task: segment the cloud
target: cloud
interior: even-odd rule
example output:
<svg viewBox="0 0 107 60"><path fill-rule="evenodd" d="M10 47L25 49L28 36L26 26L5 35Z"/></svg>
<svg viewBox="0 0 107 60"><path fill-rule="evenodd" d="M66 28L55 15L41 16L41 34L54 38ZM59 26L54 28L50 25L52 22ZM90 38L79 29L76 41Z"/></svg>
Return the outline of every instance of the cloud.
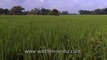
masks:
<svg viewBox="0 0 107 60"><path fill-rule="evenodd" d="M44 3L44 0L40 0L41 3Z"/></svg>

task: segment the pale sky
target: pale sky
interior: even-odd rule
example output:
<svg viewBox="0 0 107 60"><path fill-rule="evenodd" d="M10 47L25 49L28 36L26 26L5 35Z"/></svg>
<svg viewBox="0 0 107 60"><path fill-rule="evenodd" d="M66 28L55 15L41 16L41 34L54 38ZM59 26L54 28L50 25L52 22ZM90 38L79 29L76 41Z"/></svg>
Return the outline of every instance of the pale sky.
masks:
<svg viewBox="0 0 107 60"><path fill-rule="evenodd" d="M47 8L51 9L55 8L62 11L65 10L70 11L68 12L76 13L80 10L82 9L85 10L85 9L88 10L93 10L99 8L106 8L107 6L107 0L0 0L0 8L9 8L9 9L13 7L14 6L18 6L19 5L23 7L27 10L31 10L33 8Z"/></svg>

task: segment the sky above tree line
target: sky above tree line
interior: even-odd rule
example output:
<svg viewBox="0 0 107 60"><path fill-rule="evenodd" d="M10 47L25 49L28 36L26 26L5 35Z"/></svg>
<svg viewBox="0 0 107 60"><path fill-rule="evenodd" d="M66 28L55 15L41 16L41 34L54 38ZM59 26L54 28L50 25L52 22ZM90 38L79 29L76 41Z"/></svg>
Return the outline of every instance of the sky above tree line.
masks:
<svg viewBox="0 0 107 60"><path fill-rule="evenodd" d="M30 10L34 8L43 8L54 9L55 8L61 11L67 10L68 11L72 13L76 13L80 10L93 10L99 8L106 8L107 6L107 0L0 0L0 8L8 8L9 9L13 7L14 6L21 6L25 8L26 10Z"/></svg>

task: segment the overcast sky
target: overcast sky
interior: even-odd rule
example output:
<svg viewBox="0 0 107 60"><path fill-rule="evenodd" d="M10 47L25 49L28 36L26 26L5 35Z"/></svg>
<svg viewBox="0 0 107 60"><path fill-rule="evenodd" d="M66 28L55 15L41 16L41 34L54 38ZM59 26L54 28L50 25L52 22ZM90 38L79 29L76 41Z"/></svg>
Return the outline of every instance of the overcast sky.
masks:
<svg viewBox="0 0 107 60"><path fill-rule="evenodd" d="M57 8L57 9L62 11L65 10L66 10L73 13L77 13L78 11L79 10L84 9L89 10L93 10L99 8L106 8L107 6L107 0L0 0L0 8L13 8L11 7L19 5L23 7L27 10L29 10L33 8L51 8L49 9Z"/></svg>

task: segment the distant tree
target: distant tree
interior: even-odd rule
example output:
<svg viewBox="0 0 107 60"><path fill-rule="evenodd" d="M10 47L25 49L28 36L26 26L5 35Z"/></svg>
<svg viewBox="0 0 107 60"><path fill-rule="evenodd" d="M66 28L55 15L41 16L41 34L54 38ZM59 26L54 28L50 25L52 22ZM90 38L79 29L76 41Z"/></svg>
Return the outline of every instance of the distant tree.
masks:
<svg viewBox="0 0 107 60"><path fill-rule="evenodd" d="M0 15L4 14L7 15L9 14L9 10L7 9L0 8Z"/></svg>
<svg viewBox="0 0 107 60"><path fill-rule="evenodd" d="M83 10L79 10L79 13L82 14L93 14L93 11Z"/></svg>
<svg viewBox="0 0 107 60"><path fill-rule="evenodd" d="M14 6L11 10L12 13L16 15L21 15L23 10L25 10L23 7L19 6Z"/></svg>
<svg viewBox="0 0 107 60"><path fill-rule="evenodd" d="M100 15L103 14L107 14L107 8L103 8L105 9L95 9L94 11L84 10L80 10L79 13L82 14L96 14Z"/></svg>
<svg viewBox="0 0 107 60"><path fill-rule="evenodd" d="M106 14L107 14L107 8L105 8L104 10L103 8L103 13Z"/></svg>
<svg viewBox="0 0 107 60"><path fill-rule="evenodd" d="M0 8L0 14L1 16L4 12L4 9L2 8Z"/></svg>
<svg viewBox="0 0 107 60"><path fill-rule="evenodd" d="M69 15L78 15L78 13L69 13Z"/></svg>
<svg viewBox="0 0 107 60"><path fill-rule="evenodd" d="M84 10L79 10L80 15L81 14L85 14Z"/></svg>
<svg viewBox="0 0 107 60"><path fill-rule="evenodd" d="M40 10L39 8L36 8L32 9L29 13L29 14L34 15L38 15Z"/></svg>
<svg viewBox="0 0 107 60"><path fill-rule="evenodd" d="M62 11L62 15L68 15L70 13L67 11Z"/></svg>
<svg viewBox="0 0 107 60"><path fill-rule="evenodd" d="M5 15L9 15L9 10L8 9L4 9L4 13Z"/></svg>
<svg viewBox="0 0 107 60"><path fill-rule="evenodd" d="M40 15L48 15L51 10L49 9L42 8L39 12Z"/></svg>
<svg viewBox="0 0 107 60"><path fill-rule="evenodd" d="M13 12L9 10L8 15L13 15Z"/></svg>
<svg viewBox="0 0 107 60"><path fill-rule="evenodd" d="M48 14L53 15L59 16L59 11L56 9L54 9Z"/></svg>
<svg viewBox="0 0 107 60"><path fill-rule="evenodd" d="M94 12L96 14L103 14L103 13L102 9L95 9Z"/></svg>
<svg viewBox="0 0 107 60"><path fill-rule="evenodd" d="M28 15L29 13L29 11L24 11L23 10L22 15Z"/></svg>

